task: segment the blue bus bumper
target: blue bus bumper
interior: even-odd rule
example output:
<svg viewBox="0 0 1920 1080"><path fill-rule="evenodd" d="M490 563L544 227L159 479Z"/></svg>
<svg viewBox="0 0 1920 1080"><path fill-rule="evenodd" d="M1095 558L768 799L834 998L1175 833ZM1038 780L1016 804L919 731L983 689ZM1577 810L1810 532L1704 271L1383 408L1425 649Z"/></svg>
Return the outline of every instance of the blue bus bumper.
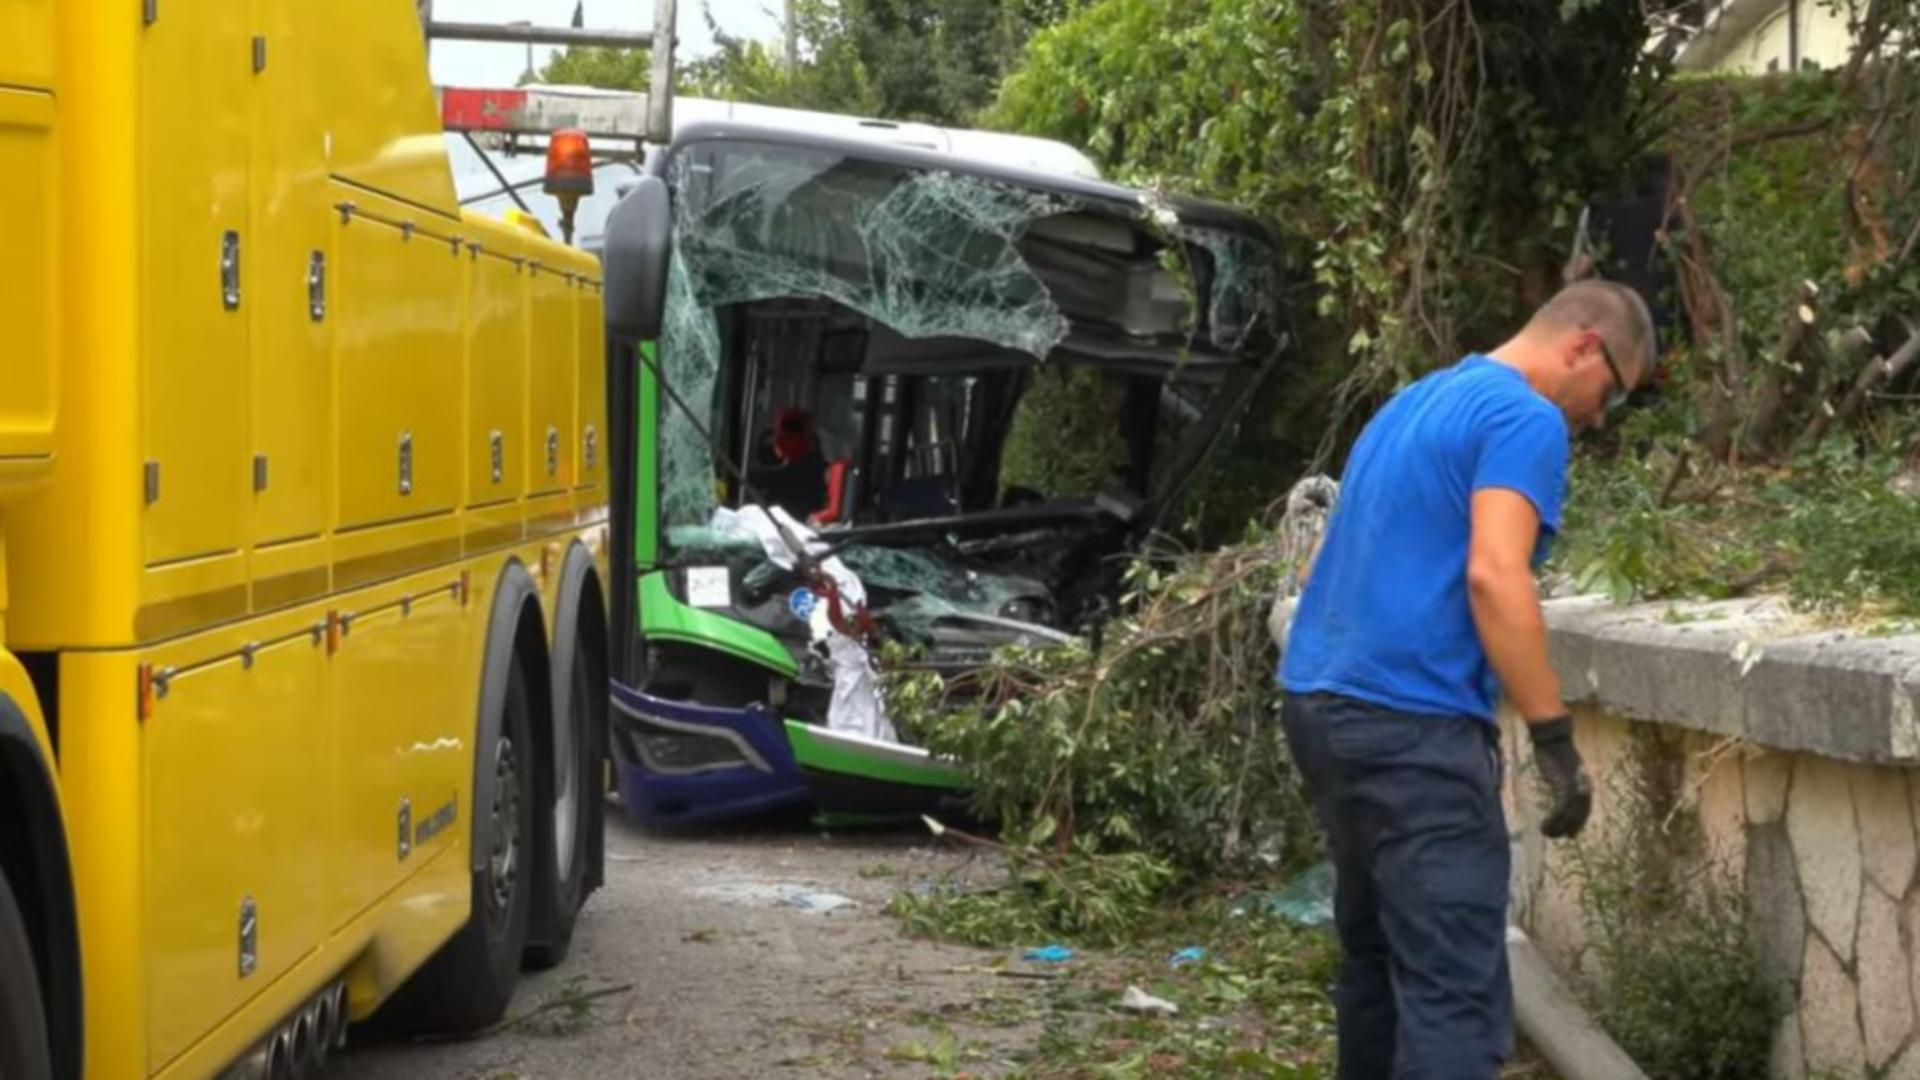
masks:
<svg viewBox="0 0 1920 1080"><path fill-rule="evenodd" d="M619 791L631 817L647 825L695 824L741 817L809 803L809 787L795 761L780 717L764 706L720 708L651 696L615 682L612 686L611 739Z"/></svg>

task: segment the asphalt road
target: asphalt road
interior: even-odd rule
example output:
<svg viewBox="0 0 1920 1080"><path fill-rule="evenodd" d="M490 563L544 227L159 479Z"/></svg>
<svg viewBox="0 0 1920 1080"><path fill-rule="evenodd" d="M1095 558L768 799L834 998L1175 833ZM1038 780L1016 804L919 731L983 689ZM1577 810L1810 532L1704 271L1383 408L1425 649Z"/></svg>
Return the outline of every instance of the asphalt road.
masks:
<svg viewBox="0 0 1920 1080"><path fill-rule="evenodd" d="M995 954L907 939L881 910L892 895L916 880L964 868L967 856L929 849L925 832L821 834L796 825L690 837L653 835L618 819L610 824L608 882L583 910L570 959L557 970L524 976L504 1028L483 1037L459 1042L370 1041L358 1032L328 1076L392 1080L542 1080L645 1077L672 1080L772 1077L916 1077L932 1075L932 1066L916 1062L947 1026L942 1016L1030 990L981 969ZM989 1077L1011 1066L994 1061L996 1044L1010 1051L1035 1035L1018 1024L999 1024L968 1034L971 1074ZM829 911L835 896L853 902Z"/></svg>

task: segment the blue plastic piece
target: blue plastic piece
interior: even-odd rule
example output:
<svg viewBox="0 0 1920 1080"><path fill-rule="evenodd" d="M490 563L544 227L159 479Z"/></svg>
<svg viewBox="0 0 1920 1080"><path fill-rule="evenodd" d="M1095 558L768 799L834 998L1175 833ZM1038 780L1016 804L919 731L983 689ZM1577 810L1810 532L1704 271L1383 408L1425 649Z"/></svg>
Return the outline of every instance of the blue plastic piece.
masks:
<svg viewBox="0 0 1920 1080"><path fill-rule="evenodd" d="M1031 949L1025 953L1023 958L1027 960L1048 963L1061 963L1071 960L1075 954L1072 949L1058 945L1050 945L1043 947Z"/></svg>
<svg viewBox="0 0 1920 1080"><path fill-rule="evenodd" d="M1202 947L1195 946L1181 949L1172 956L1170 963L1176 967L1204 960L1207 955L1207 950Z"/></svg>

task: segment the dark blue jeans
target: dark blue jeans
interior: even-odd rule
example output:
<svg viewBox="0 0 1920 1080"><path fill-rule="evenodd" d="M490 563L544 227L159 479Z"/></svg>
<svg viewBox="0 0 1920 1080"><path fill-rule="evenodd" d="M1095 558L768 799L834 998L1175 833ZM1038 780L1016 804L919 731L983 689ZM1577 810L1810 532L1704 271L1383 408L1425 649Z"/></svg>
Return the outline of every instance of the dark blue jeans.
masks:
<svg viewBox="0 0 1920 1080"><path fill-rule="evenodd" d="M1285 734L1329 843L1336 877L1335 920L1344 958L1336 1003L1341 1080L1490 1080L1511 1051L1512 997L1505 944L1510 852L1501 798L1497 728L1475 718L1404 714L1335 694L1288 695L1281 710Z"/></svg>

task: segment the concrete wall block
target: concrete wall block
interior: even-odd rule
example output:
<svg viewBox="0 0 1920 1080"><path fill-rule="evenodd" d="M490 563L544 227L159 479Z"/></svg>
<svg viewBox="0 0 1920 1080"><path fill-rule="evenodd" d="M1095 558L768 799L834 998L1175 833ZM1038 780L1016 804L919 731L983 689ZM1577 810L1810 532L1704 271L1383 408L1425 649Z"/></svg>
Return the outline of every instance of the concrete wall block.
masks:
<svg viewBox="0 0 1920 1080"><path fill-rule="evenodd" d="M1792 758L1786 753L1764 749L1756 749L1746 757L1742 764L1746 805L1749 824L1757 826L1774 824L1784 818L1790 785Z"/></svg>
<svg viewBox="0 0 1920 1080"><path fill-rule="evenodd" d="M1837 955L1816 935L1809 935L1803 962L1804 983L1799 1005L1800 1029L1809 1072L1829 1070L1841 1077L1865 1076L1865 1048L1859 1016L1858 990Z"/></svg>
<svg viewBox="0 0 1920 1080"><path fill-rule="evenodd" d="M1789 1011L1784 1017L1777 1028L1773 1045L1770 1055L1769 1074L1774 1080L1806 1080L1806 1064L1800 1029L1800 1021L1797 1012Z"/></svg>
<svg viewBox="0 0 1920 1080"><path fill-rule="evenodd" d="M1687 625L1670 625L1646 614L1597 626L1585 622L1565 633L1556 625L1549 638L1553 661L1567 698L1598 705L1623 716L1673 723L1693 730L1726 735L1745 735L1746 726L1738 663L1731 660L1727 643Z"/></svg>
<svg viewBox="0 0 1920 1080"><path fill-rule="evenodd" d="M1901 769L1900 774L1906 783L1907 787L1910 816L1915 823L1916 829L1920 831L1920 773L1910 769ZM1920 844L1920 836L1916 836L1916 842ZM1916 866L1916 871L1920 873L1920 866Z"/></svg>
<svg viewBox="0 0 1920 1080"><path fill-rule="evenodd" d="M1909 980L1910 1000L1920 1004L1920 892L1908 898L1904 905L1904 919L1906 930L1903 947L1906 956ZM1920 1068L1920 1060L1915 1061L1916 1068Z"/></svg>
<svg viewBox="0 0 1920 1080"><path fill-rule="evenodd" d="M1902 946L1900 905L1871 884L1863 890L1859 929L1857 975L1863 1032L1868 1064L1876 1070L1885 1067L1906 1044L1914 1025L1914 1006L1910 989L1911 971L1907 949Z"/></svg>
<svg viewBox="0 0 1920 1080"><path fill-rule="evenodd" d="M1786 821L1809 922L1835 950L1842 964L1851 964L1863 877L1862 859L1848 768L1840 763L1802 755L1796 760Z"/></svg>
<svg viewBox="0 0 1920 1080"><path fill-rule="evenodd" d="M1629 777L1627 770L1633 767L1636 744L1635 725L1618 717L1583 707L1575 709L1577 743L1595 785L1593 813L1581 836L1582 842L1590 846L1603 846L1630 824L1622 815L1620 806Z"/></svg>
<svg viewBox="0 0 1920 1080"><path fill-rule="evenodd" d="M1708 858L1717 865L1737 873L1745 867L1747 842L1743 771L1738 751L1725 749L1721 743L1707 744L1690 748L1687 787L1696 794L1697 810Z"/></svg>
<svg viewBox="0 0 1920 1080"><path fill-rule="evenodd" d="M1883 1075L1882 1080L1920 1080L1920 1043L1907 1047L1895 1060Z"/></svg>
<svg viewBox="0 0 1920 1080"><path fill-rule="evenodd" d="M1588 598L1570 598L1546 604L1554 663L1568 699L1593 703L1613 713L1713 734L1740 735L1763 745L1861 762L1920 762L1920 635L1866 638L1844 632L1817 631L1810 622L1773 598L1699 604L1649 604L1617 609Z"/></svg>
<svg viewBox="0 0 1920 1080"><path fill-rule="evenodd" d="M1920 635L1870 638L1820 629L1776 599L1645 605L1623 609L1587 596L1547 604L1553 662L1579 719L1578 736L1599 788L1586 842L1602 845L1625 825L1613 777L1630 758L1640 722L1712 736L1736 736L1749 745L1722 757L1714 739L1690 739L1684 814L1697 814L1710 859L1743 873L1756 947L1782 982L1792 1012L1779 1027L1771 1072L1778 1077L1873 1075L1920 1080L1920 778L1906 767L1920 763ZM1545 951L1569 973L1590 961L1584 912L1565 846L1542 843L1537 835L1538 797L1523 727L1504 716L1509 767L1507 799L1514 831L1516 908Z"/></svg>
<svg viewBox="0 0 1920 1080"><path fill-rule="evenodd" d="M1783 825L1757 827L1749 834L1746 882L1754 940L1764 962L1783 981L1789 1001L1797 998L1807 929L1807 923L1791 843Z"/></svg>
<svg viewBox="0 0 1920 1080"><path fill-rule="evenodd" d="M1912 757L1916 749L1902 734L1893 705L1899 677L1906 665L1878 645L1835 635L1768 643L1764 660L1749 673L1748 736L1762 744L1809 751L1850 760L1888 762Z"/></svg>
<svg viewBox="0 0 1920 1080"><path fill-rule="evenodd" d="M1894 759L1901 761L1920 760L1920 664L1903 673L1890 688L1891 698L1890 741Z"/></svg>
<svg viewBox="0 0 1920 1080"><path fill-rule="evenodd" d="M1553 861L1549 866L1533 896L1530 909L1531 921L1527 928L1539 951L1562 972L1578 972L1588 944L1588 929L1580 884L1568 865Z"/></svg>
<svg viewBox="0 0 1920 1080"><path fill-rule="evenodd" d="M1870 879L1890 897L1904 897L1912 881L1916 866L1916 839L1905 770L1883 766L1858 768L1854 775L1854 798L1866 871Z"/></svg>

